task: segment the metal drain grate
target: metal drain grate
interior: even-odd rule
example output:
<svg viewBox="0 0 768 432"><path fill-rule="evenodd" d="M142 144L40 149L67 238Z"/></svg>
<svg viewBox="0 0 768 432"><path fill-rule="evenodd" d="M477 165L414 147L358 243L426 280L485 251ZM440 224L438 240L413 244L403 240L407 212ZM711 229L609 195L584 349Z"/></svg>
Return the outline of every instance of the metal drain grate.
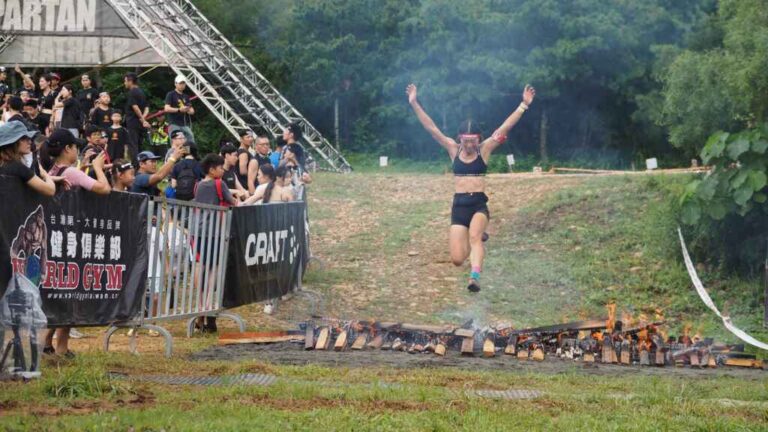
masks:
<svg viewBox="0 0 768 432"><path fill-rule="evenodd" d="M473 392L474 395L486 398L514 400L527 399L531 399L539 397L543 395L543 392L536 390L529 390L511 389L509 390L478 390Z"/></svg>
<svg viewBox="0 0 768 432"><path fill-rule="evenodd" d="M224 386L241 385L251 385L268 386L272 384L277 380L277 376L261 374L243 374L228 376L205 376L201 377L181 376L142 375L128 377L128 376L116 374L115 377L124 378L145 382L173 385L194 385L211 386L220 385Z"/></svg>

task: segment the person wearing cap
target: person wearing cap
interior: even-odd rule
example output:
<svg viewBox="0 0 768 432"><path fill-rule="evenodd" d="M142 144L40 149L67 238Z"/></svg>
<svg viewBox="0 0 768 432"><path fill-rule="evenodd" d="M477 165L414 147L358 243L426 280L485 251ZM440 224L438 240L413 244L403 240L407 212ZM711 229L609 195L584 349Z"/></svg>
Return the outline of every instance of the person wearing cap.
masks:
<svg viewBox="0 0 768 432"><path fill-rule="evenodd" d="M50 74L49 72L50 83L51 81L51 87L54 91L59 92L60 90L61 76L59 73L55 72L51 72Z"/></svg>
<svg viewBox="0 0 768 432"><path fill-rule="evenodd" d="M139 87L137 74L133 73L127 73L124 77L124 85L128 92L125 108L125 124L131 140L129 144L129 156L132 161L137 162L137 153L141 150L146 134L146 129L150 128L150 123L145 119L148 114L148 103L147 98L143 90Z"/></svg>
<svg viewBox="0 0 768 432"><path fill-rule="evenodd" d="M137 158L138 162L138 169L135 179L131 188L131 192L140 193L155 197L160 195L160 191L157 185L170 174L176 162L185 156L184 150L174 149L172 155L167 162L158 169L156 161L162 158L149 151L144 151L138 154Z"/></svg>
<svg viewBox="0 0 768 432"><path fill-rule="evenodd" d="M171 145L165 155L164 162L167 163L169 159L173 156L175 150L181 150L187 143L186 135L180 130L176 130L169 134Z"/></svg>
<svg viewBox="0 0 768 432"><path fill-rule="evenodd" d="M194 135L191 129L191 116L195 114L189 95L184 92L186 88L186 80L183 75L177 75L174 81L175 87L172 91L168 92L165 98L164 112L167 114L167 118L169 125L169 135L177 130L183 131L188 142L195 143Z"/></svg>
<svg viewBox="0 0 768 432"><path fill-rule="evenodd" d="M76 95L76 99L79 103L83 118L89 118L91 110L93 109L95 102L99 99L100 91L92 86L92 80L88 74L83 74L81 77L81 81L82 89L78 90Z"/></svg>
<svg viewBox="0 0 768 432"><path fill-rule="evenodd" d="M21 122L10 122L0 127L0 179L4 180L9 177L19 179L35 191L45 196L53 196L56 191L55 182L64 180L60 177L50 176L43 168L39 167L40 176L38 177L32 169L28 167L22 162L22 158L31 153L32 140L37 132L28 130Z"/></svg>
<svg viewBox="0 0 768 432"><path fill-rule="evenodd" d="M254 141L254 136L253 131L247 129L240 131L240 145L237 150L238 162L238 179L242 185L247 186L249 163L253 157L250 151Z"/></svg>

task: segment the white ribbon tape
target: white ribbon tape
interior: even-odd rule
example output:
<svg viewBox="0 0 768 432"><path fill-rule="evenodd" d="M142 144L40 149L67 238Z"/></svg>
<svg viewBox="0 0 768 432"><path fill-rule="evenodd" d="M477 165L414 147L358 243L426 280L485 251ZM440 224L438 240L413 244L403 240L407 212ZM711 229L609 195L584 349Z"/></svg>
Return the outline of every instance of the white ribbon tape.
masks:
<svg viewBox="0 0 768 432"><path fill-rule="evenodd" d="M716 313L722 320L724 325L730 332L743 341L749 344L764 350L768 350L768 344L762 342L757 340L745 332L734 325L729 317L722 315L707 292L698 276L687 249L680 227L678 227L678 232L681 244L684 259L686 267L692 282L699 296L707 307Z"/></svg>

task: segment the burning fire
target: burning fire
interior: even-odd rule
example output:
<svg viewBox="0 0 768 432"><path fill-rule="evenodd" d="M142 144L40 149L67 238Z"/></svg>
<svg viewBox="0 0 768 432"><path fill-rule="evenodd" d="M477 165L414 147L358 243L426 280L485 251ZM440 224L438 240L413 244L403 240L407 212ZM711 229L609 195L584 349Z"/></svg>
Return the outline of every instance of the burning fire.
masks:
<svg viewBox="0 0 768 432"><path fill-rule="evenodd" d="M612 333L614 329L615 325L616 311L616 303L611 303L606 305L608 316L606 323L606 328L608 333Z"/></svg>

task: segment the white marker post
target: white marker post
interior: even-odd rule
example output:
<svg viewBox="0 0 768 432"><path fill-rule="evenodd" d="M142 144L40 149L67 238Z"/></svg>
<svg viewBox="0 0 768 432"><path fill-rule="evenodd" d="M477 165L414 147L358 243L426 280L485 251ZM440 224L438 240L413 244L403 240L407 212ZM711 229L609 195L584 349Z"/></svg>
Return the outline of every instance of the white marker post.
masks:
<svg viewBox="0 0 768 432"><path fill-rule="evenodd" d="M380 167L387 167L388 165L388 157L386 156L380 156L379 161Z"/></svg>
<svg viewBox="0 0 768 432"><path fill-rule="evenodd" d="M656 158L648 158L650 159L646 159L646 166L647 170L654 170L658 168L658 162Z"/></svg>

